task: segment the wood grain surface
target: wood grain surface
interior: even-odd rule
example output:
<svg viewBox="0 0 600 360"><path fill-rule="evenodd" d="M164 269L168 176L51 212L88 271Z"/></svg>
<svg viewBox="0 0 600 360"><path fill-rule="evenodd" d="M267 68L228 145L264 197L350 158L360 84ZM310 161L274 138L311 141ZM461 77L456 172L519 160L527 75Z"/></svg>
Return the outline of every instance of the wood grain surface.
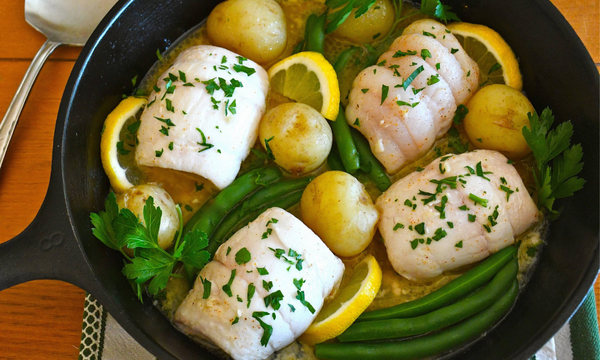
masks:
<svg viewBox="0 0 600 360"><path fill-rule="evenodd" d="M42 70L22 114L0 173L0 243L9 240L25 229L35 216L44 198L49 180L54 126L62 93L75 60L80 52L80 48L60 47L50 58ZM76 359L78 355L84 298L84 291L72 285L57 281L44 280L27 283L0 292L0 359ZM45 39L24 21L24 0L1 0L0 12L6 20L0 39L3 49L0 53L0 115L3 116L31 60ZM584 42L598 68L600 64L599 23L600 14L598 0L552 0ZM597 306L599 297L600 281L595 284Z"/></svg>

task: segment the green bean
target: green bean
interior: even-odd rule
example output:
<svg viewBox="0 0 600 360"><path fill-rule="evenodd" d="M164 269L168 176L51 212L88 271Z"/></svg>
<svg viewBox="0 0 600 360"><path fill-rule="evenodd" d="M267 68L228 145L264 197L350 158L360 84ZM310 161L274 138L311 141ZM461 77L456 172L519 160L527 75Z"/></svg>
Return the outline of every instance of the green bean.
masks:
<svg viewBox="0 0 600 360"><path fill-rule="evenodd" d="M342 342L353 341L378 340L396 338L422 334L438 330L456 323L465 319L489 307L501 297L514 281L518 272L518 259L513 259L485 286L479 289L473 294L455 303L421 316L411 318L370 321L353 324L342 334L337 338Z"/></svg>
<svg viewBox="0 0 600 360"><path fill-rule="evenodd" d="M315 14L311 14L308 18L306 23L305 36L305 51L312 51L317 52L322 54L324 51L325 29L326 13L321 14L323 15L318 16Z"/></svg>
<svg viewBox="0 0 600 360"><path fill-rule="evenodd" d="M232 236L236 232L243 227L254 220L268 208L277 207L287 209L299 202L303 193L305 186L287 194L261 206L250 212L243 212L241 206L232 211L222 223L216 231L213 238L211 240L207 249L211 255L215 253L219 246Z"/></svg>
<svg viewBox="0 0 600 360"><path fill-rule="evenodd" d="M518 282L514 279L512 285L504 295L490 307L462 322L439 332L409 340L375 343L325 343L316 345L316 356L321 359L368 360L372 359L381 360L391 359L398 360L414 360L429 357L449 350L475 339L500 320L512 307L518 293Z"/></svg>
<svg viewBox="0 0 600 360"><path fill-rule="evenodd" d="M338 116L336 120L329 122L331 126L335 141L342 161L345 169L349 173L354 174L360 167L360 160L358 151L350 131L350 127L347 122L344 112L343 106L340 103Z"/></svg>
<svg viewBox="0 0 600 360"><path fill-rule="evenodd" d="M358 47L353 46L351 47L346 49L341 52L338 56L333 66L339 78L343 69L344 69L349 61L355 53L357 51L361 49Z"/></svg>
<svg viewBox="0 0 600 360"><path fill-rule="evenodd" d="M333 146L327 158L327 162L329 167L331 170L340 171L346 171L345 169L338 150L336 146Z"/></svg>
<svg viewBox="0 0 600 360"><path fill-rule="evenodd" d="M516 257L518 246L510 246L499 251L489 257L481 263L461 276L433 292L417 300L401 304L388 308L363 313L356 321L378 320L419 316L448 305L478 288L487 282L493 277L512 259Z"/></svg>
<svg viewBox="0 0 600 360"><path fill-rule="evenodd" d="M266 186L278 180L283 176L280 169L273 167L261 168L249 172L241 176L235 180L212 199L203 205L186 224L183 231L184 235L193 230L199 230L205 233L210 237L218 225L228 212L238 203L255 190L263 186Z"/></svg>
<svg viewBox="0 0 600 360"><path fill-rule="evenodd" d="M369 144L362 134L355 129L351 127L351 134L359 154L361 169L369 174L369 177L373 180L380 191L386 191L391 185L390 180L383 166L376 158L371 151Z"/></svg>

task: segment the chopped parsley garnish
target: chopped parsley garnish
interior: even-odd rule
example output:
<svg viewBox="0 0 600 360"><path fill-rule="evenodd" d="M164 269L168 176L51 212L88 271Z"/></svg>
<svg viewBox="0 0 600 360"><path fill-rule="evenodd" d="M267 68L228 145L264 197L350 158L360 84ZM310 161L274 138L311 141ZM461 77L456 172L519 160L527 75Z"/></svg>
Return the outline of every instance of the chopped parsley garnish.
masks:
<svg viewBox="0 0 600 360"><path fill-rule="evenodd" d="M261 345L266 347L273 332L273 328L272 326L267 324L263 321L262 322L261 317L263 317L270 314L270 313L262 311L258 312L254 311L256 312L253 312L252 317L256 319L264 330L263 334L261 338Z"/></svg>
<svg viewBox="0 0 600 360"><path fill-rule="evenodd" d="M429 50L427 49L421 49L421 58L422 56L423 60L426 60L426 58L431 58L432 56Z"/></svg>
<svg viewBox="0 0 600 360"><path fill-rule="evenodd" d="M496 63L489 69L488 74L489 75L494 72L500 69L501 69L502 66L498 63Z"/></svg>
<svg viewBox="0 0 600 360"><path fill-rule="evenodd" d="M226 255L227 257L231 251L231 247L228 246L227 248Z"/></svg>
<svg viewBox="0 0 600 360"><path fill-rule="evenodd" d="M262 234L261 239L266 239L271 235L273 230L270 228L269 228ZM282 249L277 249L280 250Z"/></svg>
<svg viewBox="0 0 600 360"><path fill-rule="evenodd" d="M488 181L490 181L490 179L486 177L485 176L485 175L490 174L492 174L492 172L485 172L483 171L481 161L477 163L476 168L476 175Z"/></svg>
<svg viewBox="0 0 600 360"><path fill-rule="evenodd" d="M441 228L437 228L439 229L436 229L435 234L432 238L433 240L438 241L440 240L447 235L447 232Z"/></svg>
<svg viewBox="0 0 600 360"><path fill-rule="evenodd" d="M168 146L169 150L170 150L172 151L174 147L174 142L170 142Z"/></svg>
<svg viewBox="0 0 600 360"><path fill-rule="evenodd" d="M243 65L235 64L233 66L233 70L239 73L240 72L246 73L249 76L253 75L256 71L254 68L251 68Z"/></svg>
<svg viewBox="0 0 600 360"><path fill-rule="evenodd" d="M363 92L361 93L366 94L369 90L369 88L365 88L360 90Z"/></svg>
<svg viewBox="0 0 600 360"><path fill-rule="evenodd" d="M271 218L266 224L266 226L270 225L271 223L275 224L278 223L278 219L274 218Z"/></svg>
<svg viewBox="0 0 600 360"><path fill-rule="evenodd" d="M405 91L406 91L414 79L423 71L424 71L424 67L425 66L421 65L403 82L402 86Z"/></svg>
<svg viewBox="0 0 600 360"><path fill-rule="evenodd" d="M206 142L207 140L203 132L200 128L196 128L196 130L200 133L202 138L202 142L197 142L197 144L204 147L198 151L199 153L210 149L214 147L214 145Z"/></svg>
<svg viewBox="0 0 600 360"><path fill-rule="evenodd" d="M435 66L436 70L440 70L440 63L436 63Z"/></svg>
<svg viewBox="0 0 600 360"><path fill-rule="evenodd" d="M377 66L384 66L386 64L387 60L384 59L384 60L378 63L377 62Z"/></svg>
<svg viewBox="0 0 600 360"><path fill-rule="evenodd" d="M505 192L506 192L506 199L508 203L511 194L515 192L508 187L503 185L500 185L500 189Z"/></svg>
<svg viewBox="0 0 600 360"><path fill-rule="evenodd" d="M447 222L447 224L451 229L455 227L454 226L453 222Z"/></svg>
<svg viewBox="0 0 600 360"><path fill-rule="evenodd" d="M463 144L459 133L457 129L453 127L449 129L448 134L448 146L452 148L453 149L455 153L460 154L467 152L469 148L469 143L468 141Z"/></svg>
<svg viewBox="0 0 600 360"><path fill-rule="evenodd" d="M290 306L290 311L293 312L295 312L296 309L295 308L292 304L288 304L289 308Z"/></svg>
<svg viewBox="0 0 600 360"><path fill-rule="evenodd" d="M453 120L454 124L459 125L461 125L465 117L468 113L469 111L468 109L465 105L462 104L458 105L454 115Z"/></svg>
<svg viewBox="0 0 600 360"><path fill-rule="evenodd" d="M445 195L444 195L441 200L441 204L438 206L434 206L436 210L440 213L440 219L444 219L446 218L445 213L445 206L448 200L447 196Z"/></svg>
<svg viewBox="0 0 600 360"><path fill-rule="evenodd" d="M422 223L415 225L414 229L418 234L423 235L425 234L425 224L423 221Z"/></svg>
<svg viewBox="0 0 600 360"><path fill-rule="evenodd" d="M248 251L246 247L243 247L237 252L235 256L235 260L238 265L242 265L248 263L251 259L251 255L249 251Z"/></svg>
<svg viewBox="0 0 600 360"><path fill-rule="evenodd" d="M276 290L278 291L271 293L264 297L265 308L266 307L271 306L274 310L278 310L280 308L280 304L281 300L283 300L284 296L282 292L280 290Z"/></svg>
<svg viewBox="0 0 600 360"><path fill-rule="evenodd" d="M261 268L257 268L257 270L259 274L265 276L263 275L268 275L269 273L265 267Z"/></svg>
<svg viewBox="0 0 600 360"><path fill-rule="evenodd" d="M467 211L470 209L465 205L463 205L458 208L463 211Z"/></svg>
<svg viewBox="0 0 600 360"><path fill-rule="evenodd" d="M472 214L468 214L468 221L471 222L475 222L476 220L476 215Z"/></svg>
<svg viewBox="0 0 600 360"><path fill-rule="evenodd" d="M455 247L460 248L464 247L463 246L463 240L460 241L455 244Z"/></svg>
<svg viewBox="0 0 600 360"><path fill-rule="evenodd" d="M458 52L459 50L460 49L452 48L451 49L451 54L454 54Z"/></svg>
<svg viewBox="0 0 600 360"><path fill-rule="evenodd" d="M162 150L155 150L155 156L157 157L161 157L164 152L164 149L160 149Z"/></svg>
<svg viewBox="0 0 600 360"><path fill-rule="evenodd" d="M404 51L399 50L391 57L396 58L407 56L410 55L416 55L417 53L417 51L407 50L407 52L402 52Z"/></svg>
<svg viewBox="0 0 600 360"><path fill-rule="evenodd" d="M186 75L185 73L180 70L178 71L179 75L179 77L183 83L187 82Z"/></svg>
<svg viewBox="0 0 600 360"><path fill-rule="evenodd" d="M404 227L404 225L400 223L396 223L396 224L393 229L395 231L399 229L403 229Z"/></svg>
<svg viewBox="0 0 600 360"><path fill-rule="evenodd" d="M413 88L412 90L414 95L416 95L420 92L426 88L424 86L423 88L417 89L418 88Z"/></svg>
<svg viewBox="0 0 600 360"><path fill-rule="evenodd" d="M188 211L192 212L193 210L193 209L189 204L185 204L184 208Z"/></svg>
<svg viewBox="0 0 600 360"><path fill-rule="evenodd" d="M124 141L118 141L116 145L118 153L123 156L128 154L132 151L125 149L124 144L125 146Z"/></svg>
<svg viewBox="0 0 600 360"><path fill-rule="evenodd" d="M213 95L215 90L220 90L220 88L218 84L214 81L216 79L214 78L209 80L203 81L200 82L205 85L205 88L207 92L209 95Z"/></svg>
<svg viewBox="0 0 600 360"><path fill-rule="evenodd" d="M211 293L211 291L212 283L207 279L205 279L201 277L199 277L203 286L203 299L208 299Z"/></svg>
<svg viewBox="0 0 600 360"><path fill-rule="evenodd" d="M230 278L227 284L226 284L222 286L222 290L230 297L232 297L231 286L236 275L236 269L232 269L231 272Z"/></svg>
<svg viewBox="0 0 600 360"><path fill-rule="evenodd" d="M380 104L383 104L388 95L389 90L389 86L386 85L382 85L382 89L381 102Z"/></svg>
<svg viewBox="0 0 600 360"><path fill-rule="evenodd" d="M166 124L167 126L172 127L176 126L171 120L170 118L164 119L165 118L160 118L155 116L154 118Z"/></svg>
<svg viewBox="0 0 600 360"><path fill-rule="evenodd" d="M204 188L204 184L203 183L199 184L195 183L195 188L196 192L198 192L200 191Z"/></svg>
<svg viewBox="0 0 600 360"><path fill-rule="evenodd" d="M301 303L303 305L312 313L310 314L314 314L316 310L314 308L309 302L305 300L305 296L304 291L301 291L299 289L296 297Z"/></svg>
<svg viewBox="0 0 600 360"><path fill-rule="evenodd" d="M268 143L274 139L274 136L272 136L268 139L266 139L264 140L265 148L266 149L268 158L272 160L275 160L275 156L274 156L272 151Z"/></svg>
<svg viewBox="0 0 600 360"><path fill-rule="evenodd" d="M431 37L435 39L436 39L436 36L434 34L424 31L423 30L423 35Z"/></svg>
<svg viewBox="0 0 600 360"><path fill-rule="evenodd" d="M231 325L234 325L238 323L239 322L239 318L237 315L233 321L232 321Z"/></svg>
<svg viewBox="0 0 600 360"><path fill-rule="evenodd" d="M470 193L469 195L469 199L473 201L476 204L474 205L479 205L487 208L488 200L480 197L474 194Z"/></svg>
<svg viewBox="0 0 600 360"><path fill-rule="evenodd" d="M161 125L161 130L160 128L159 132L166 136L169 136L169 128L162 126Z"/></svg>
<svg viewBox="0 0 600 360"><path fill-rule="evenodd" d="M440 81L439 76L439 74L435 74L437 75L432 75L431 77L427 79L427 85L430 85L428 86L438 83Z"/></svg>
<svg viewBox="0 0 600 360"><path fill-rule="evenodd" d="M263 287L264 289L268 291L270 291L273 286L273 282L272 281L268 281L268 282L264 280L262 281Z"/></svg>

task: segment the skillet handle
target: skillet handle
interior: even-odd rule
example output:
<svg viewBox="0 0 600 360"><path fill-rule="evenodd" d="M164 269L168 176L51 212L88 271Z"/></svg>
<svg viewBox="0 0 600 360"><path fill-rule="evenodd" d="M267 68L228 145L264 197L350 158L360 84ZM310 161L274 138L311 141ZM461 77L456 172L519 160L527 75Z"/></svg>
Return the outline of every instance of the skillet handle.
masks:
<svg viewBox="0 0 600 360"><path fill-rule="evenodd" d="M37 279L54 279L68 282L84 289L92 293L97 293L101 286L95 279L81 248L74 235L68 216L61 182L55 168L52 173L49 188L40 210L30 225L20 234L8 241L0 244L0 291L12 286Z"/></svg>

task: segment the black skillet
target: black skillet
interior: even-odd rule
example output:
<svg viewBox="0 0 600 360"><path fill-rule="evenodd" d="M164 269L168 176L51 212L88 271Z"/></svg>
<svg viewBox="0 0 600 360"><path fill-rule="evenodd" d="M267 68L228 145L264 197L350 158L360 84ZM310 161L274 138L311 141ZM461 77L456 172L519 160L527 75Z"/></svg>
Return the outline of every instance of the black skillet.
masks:
<svg viewBox="0 0 600 360"><path fill-rule="evenodd" d="M51 179L46 199L33 223L15 239L0 245L0 289L35 279L60 279L79 286L93 294L134 338L160 359L211 359L215 357L175 329L147 298L142 306L119 271L123 264L120 254L106 247L92 235L89 217L90 211L100 211L109 189L109 182L102 169L99 152L100 132L105 116L121 101L121 94L130 92L130 78L146 73L156 59L156 49L164 50L168 45L207 16L219 0L130 0L118 2L91 37L74 66L63 97L55 130ZM564 213L551 226L547 245L527 287L523 290L513 310L500 325L466 350L461 348L448 357L464 359L529 359L571 317L592 285L599 269L598 243L599 223L599 157L599 76L591 57L568 23L548 0L446 0L464 21L485 24L498 31L518 55L524 79L524 89L538 112L547 106L551 107L558 121L572 120L575 128L574 142L583 144L585 166L581 176L587 180L584 189L572 197L558 202Z"/></svg>

